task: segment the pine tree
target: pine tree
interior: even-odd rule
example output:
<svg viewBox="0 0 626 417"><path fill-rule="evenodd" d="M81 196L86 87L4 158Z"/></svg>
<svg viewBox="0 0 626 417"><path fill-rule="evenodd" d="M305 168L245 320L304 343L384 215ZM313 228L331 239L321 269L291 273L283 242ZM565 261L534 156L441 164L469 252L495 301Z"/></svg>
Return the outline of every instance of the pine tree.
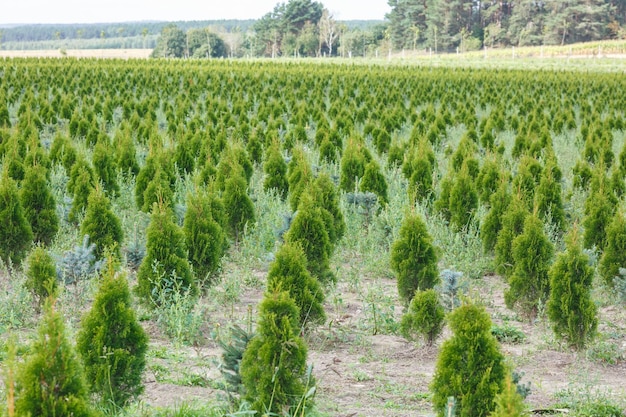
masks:
<svg viewBox="0 0 626 417"><path fill-rule="evenodd" d="M504 384L503 390L495 397L495 410L488 416L493 417L522 417L527 415L526 411L527 407L524 403L522 396L518 393L516 385L513 381L511 375L507 374Z"/></svg>
<svg viewBox="0 0 626 417"><path fill-rule="evenodd" d="M307 259L299 244L284 243L276 253L276 257L270 267L267 279L267 288L270 293L287 291L300 310L299 321L300 326L304 327L307 323L322 323L326 320L323 305L325 296L318 280L311 276L307 268Z"/></svg>
<svg viewBox="0 0 626 417"><path fill-rule="evenodd" d="M430 235L424 222L417 214L411 213L405 216L398 236L391 249L391 257L390 264L397 277L397 286L400 297L405 305L409 303L417 291L421 291L433 288L440 280L437 267L438 257Z"/></svg>
<svg viewBox="0 0 626 417"><path fill-rule="evenodd" d="M91 243L95 244L95 248L94 253L97 259L102 259L107 250L118 259L121 259L121 253L120 249L123 241L123 232L120 219L113 213L110 202L99 186L92 190L89 196L87 208L81 227L81 235L88 236Z"/></svg>
<svg viewBox="0 0 626 417"><path fill-rule="evenodd" d="M543 225L540 219L535 215L526 217L522 234L516 237L512 243L512 252L514 267L509 281L510 287L505 293L505 300L507 307L512 309L516 304L525 316L532 320L537 316L539 304L547 302L550 291L548 272L554 250L552 244L543 232Z"/></svg>
<svg viewBox="0 0 626 417"><path fill-rule="evenodd" d="M388 203L387 190L387 184L384 175L382 174L379 166L375 160L371 160L365 167L363 177L360 183L360 192L371 192L377 195L380 206L384 206Z"/></svg>
<svg viewBox="0 0 626 417"><path fill-rule="evenodd" d="M27 279L25 285L34 295L39 306L43 304L45 299L54 295L58 286L57 281L56 265L51 255L41 246L37 246L29 255L27 261L28 267L26 271L26 275Z"/></svg>
<svg viewBox="0 0 626 417"><path fill-rule="evenodd" d="M298 308L286 291L278 293L268 293L260 304L257 334L248 344L241 363L240 371L245 391L245 398L252 403L252 408L260 414L277 413L286 412L290 415L296 415L301 400L312 385L312 381L308 380L306 370L307 348L304 342L298 335L299 329L298 320L300 313Z"/></svg>
<svg viewBox="0 0 626 417"><path fill-rule="evenodd" d="M35 241L48 245L57 233L59 226L59 222L56 210L56 203L46 180L46 172L44 167L35 165L27 168L23 182L22 182L19 196L21 204L24 209L24 214L31 227Z"/></svg>
<svg viewBox="0 0 626 417"><path fill-rule="evenodd" d="M498 343L491 333L492 324L489 316L484 307L468 304L458 308L449 315L448 322L453 333L453 337L445 341L441 347L437 361L434 376L430 386L433 393L433 402L439 416L445 416L444 411L449 397L454 397L458 405L457 415L461 417L479 417L488 416L495 407L494 399L503 390L506 373L506 369L503 356L499 349Z"/></svg>
<svg viewBox="0 0 626 417"><path fill-rule="evenodd" d="M225 207L228 207L227 215L228 229L231 236L238 243L246 227L253 227L255 220L255 212L253 203L247 193L247 183L244 177L240 174L233 172L230 178L226 179L224 192L222 197Z"/></svg>
<svg viewBox="0 0 626 417"><path fill-rule="evenodd" d="M45 313L39 327L37 340L32 344L29 355L19 369L16 380L16 390L15 413L19 416L66 416L85 417L97 415L90 409L87 388L81 363L68 339L62 317L54 308L54 302L50 299L45 305Z"/></svg>
<svg viewBox="0 0 626 417"><path fill-rule="evenodd" d="M287 166L280 151L280 143L275 139L267 149L263 168L266 176L263 184L265 192L273 189L281 199L285 199L289 190L289 185L286 174L287 172Z"/></svg>
<svg viewBox="0 0 626 417"><path fill-rule="evenodd" d="M103 278L90 310L83 318L77 338L77 350L81 356L85 367L85 371L92 392L98 394L104 403L122 407L143 392L142 376L146 363L145 357L148 345L148 338L138 321L131 302L131 296L126 276L115 271L115 262L109 257L107 268L103 274Z"/></svg>
<svg viewBox="0 0 626 417"><path fill-rule="evenodd" d="M619 269L626 267L626 220L623 212L617 211L607 229L606 234L606 245L599 264L599 273L608 285L612 288L614 287L614 278L619 276Z"/></svg>
<svg viewBox="0 0 626 417"><path fill-rule="evenodd" d="M197 277L202 280L206 280L218 270L227 245L227 238L222 226L216 218L213 208L213 200L217 198L206 191L198 190L194 194L190 193L187 199L187 208L183 224L183 230L189 251L188 256L189 261L192 266Z"/></svg>
<svg viewBox="0 0 626 417"><path fill-rule="evenodd" d="M33 240L33 233L30 225L25 216L24 210L20 202L18 189L14 180L10 177L5 169L0 180L0 226L0 260L7 264L11 262L15 265L19 265L24 258Z"/></svg>
<svg viewBox="0 0 626 417"><path fill-rule="evenodd" d="M197 289L187 257L184 234L174 221L173 213L166 205L154 203L152 211L150 222L146 232L146 255L143 259L137 274L137 283L136 292L146 304L157 305L161 302L161 293L174 291L181 292L188 292L192 296L197 295Z"/></svg>
<svg viewBox="0 0 626 417"><path fill-rule="evenodd" d="M414 339L416 335L423 336L428 346L432 346L435 339L440 335L444 325L445 311L439 300L437 292L433 289L422 291L418 291L412 299L408 310L402 318L401 325L401 332L404 337L408 339Z"/></svg>
<svg viewBox="0 0 626 417"><path fill-rule="evenodd" d="M566 250L558 255L549 272L551 292L547 307L547 314L552 324L556 336L563 339L573 347L580 351L595 335L597 324L597 308L591 299L590 293L594 274L593 268L589 264L588 256L582 252L579 241L578 231L575 226L566 239Z"/></svg>

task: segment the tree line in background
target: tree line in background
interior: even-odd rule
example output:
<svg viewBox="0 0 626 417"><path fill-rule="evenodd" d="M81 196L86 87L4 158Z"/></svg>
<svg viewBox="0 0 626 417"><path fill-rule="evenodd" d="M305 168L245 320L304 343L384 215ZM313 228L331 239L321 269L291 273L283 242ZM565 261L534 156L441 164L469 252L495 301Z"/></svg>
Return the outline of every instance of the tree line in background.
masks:
<svg viewBox="0 0 626 417"><path fill-rule="evenodd" d="M321 2L309 0L290 0L277 5L258 20L234 20L179 22L144 22L117 24L63 25L34 25L0 28L0 49L33 49L36 42L37 49L76 48L94 47L133 48L155 48L154 57L261 57L372 56L393 51L430 49L434 52L468 51L488 47L559 45L609 39L626 39L626 0L511 0L507 1L453 0L388 0L391 10L382 21L338 21Z"/></svg>

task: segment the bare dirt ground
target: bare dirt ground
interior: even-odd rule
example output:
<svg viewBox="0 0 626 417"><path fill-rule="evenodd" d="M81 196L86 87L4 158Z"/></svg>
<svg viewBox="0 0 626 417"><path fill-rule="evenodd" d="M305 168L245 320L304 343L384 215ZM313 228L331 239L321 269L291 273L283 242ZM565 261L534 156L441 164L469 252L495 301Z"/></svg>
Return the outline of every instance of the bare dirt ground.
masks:
<svg viewBox="0 0 626 417"><path fill-rule="evenodd" d="M409 342L399 336L376 330L369 300L364 295L375 287L378 300L395 299L397 293L395 280L382 278L363 278L358 282L339 282L336 289L327 294L326 309L329 320L325 326L314 329L306 338L309 349L309 363L313 364L317 385L316 401L320 409L329 415L349 417L364 416L434 416L428 387L433 375L439 346L451 333L447 330L432 348L418 342ZM488 276L472 282L468 293L472 299L485 304L495 324L506 322L523 331L527 338L520 344L502 343L501 348L513 368L524 373L522 382L530 382L532 391L527 400L531 408L548 408L556 404L555 393L566 389L595 390L608 393L618 399L626 399L626 362L622 360L614 365L606 365L589 360L584 353L576 353L555 341L548 323L542 322L533 324L517 320L515 313L505 308L503 295L506 285L500 277ZM209 338L206 346L195 348L173 348L153 324L149 331L152 338L152 351L168 351L163 359L151 358L143 401L151 406L172 406L188 400L218 398L222 396L215 383L221 379L218 368L221 351L215 342ZM249 305L253 308L252 317L256 317L256 308L263 295L263 277L257 287L246 289L238 301L229 306L211 313L211 319L224 329L233 321L242 324L248 315ZM600 309L600 332L610 333L621 350L622 358L626 357L626 309L609 305ZM379 319L381 329L393 321L401 319L401 305L395 304L391 315L385 316L381 307ZM159 382L159 371L169 369L169 382ZM208 383L203 387L194 386L194 374Z"/></svg>
<svg viewBox="0 0 626 417"><path fill-rule="evenodd" d="M25 50L21 51L13 50L0 50L0 58L4 57L8 58L27 57L50 58L75 57L78 58L105 58L110 59L114 58L121 59L131 59L148 58L153 50L151 49L71 49L65 50L63 54L62 51L58 50Z"/></svg>

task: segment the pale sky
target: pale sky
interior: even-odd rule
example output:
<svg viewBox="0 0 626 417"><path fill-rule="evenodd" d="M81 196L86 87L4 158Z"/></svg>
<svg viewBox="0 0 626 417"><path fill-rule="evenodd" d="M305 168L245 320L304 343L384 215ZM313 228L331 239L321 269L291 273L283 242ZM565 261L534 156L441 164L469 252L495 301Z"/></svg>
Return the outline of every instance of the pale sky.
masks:
<svg viewBox="0 0 626 417"><path fill-rule="evenodd" d="M0 24L27 23L94 23L140 21L145 20L179 21L186 20L247 19L257 19L273 9L278 0L121 0L7 0L0 15ZM383 20L385 13L391 11L386 0L320 0L334 15L338 20L370 19Z"/></svg>

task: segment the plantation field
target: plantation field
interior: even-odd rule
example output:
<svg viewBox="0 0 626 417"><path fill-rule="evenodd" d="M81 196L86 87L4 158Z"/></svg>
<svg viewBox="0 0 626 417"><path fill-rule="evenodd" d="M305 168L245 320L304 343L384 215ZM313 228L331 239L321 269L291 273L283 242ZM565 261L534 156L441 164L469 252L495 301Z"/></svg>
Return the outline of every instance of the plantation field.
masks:
<svg viewBox="0 0 626 417"><path fill-rule="evenodd" d="M452 324L467 305L485 309L491 321L485 335L502 354L507 372L520 375L527 408L577 416L613 416L626 412L626 271L625 181L626 173L626 78L620 60L569 69L554 59L544 69L513 69L513 60L493 69L476 57L477 68L463 68L454 59L411 65L245 61L190 61L15 58L0 60L0 360L5 377L0 389L3 416L25 397L24 369L38 349L32 342L52 310L42 306L50 288L38 283L33 267L41 253L50 255L56 289L55 311L61 314L69 344L81 352L88 312L103 299L102 289L116 277L130 286L129 307L149 339L138 399L118 408L107 403L111 371L91 377L91 406L104 414L154 416L244 415L252 407L270 407L281 401L282 363L304 384L282 404L288 415L375 416L436 416L438 358L462 332ZM280 360L264 367L264 353L242 362L244 394L226 391L232 381L223 346L238 342L233 326L258 335L247 345L253 347L279 336ZM430 345L420 332L406 328L409 302L433 286L450 322ZM299 360L304 345L313 380ZM473 410L469 415L488 415L488 410ZM96 361L114 354L105 350ZM495 381L498 393L505 382Z"/></svg>
<svg viewBox="0 0 626 417"><path fill-rule="evenodd" d="M148 58L153 49L62 49L52 49L50 50L0 50L0 57L7 58L60 58L64 57L83 58L97 58L120 59L129 59Z"/></svg>

